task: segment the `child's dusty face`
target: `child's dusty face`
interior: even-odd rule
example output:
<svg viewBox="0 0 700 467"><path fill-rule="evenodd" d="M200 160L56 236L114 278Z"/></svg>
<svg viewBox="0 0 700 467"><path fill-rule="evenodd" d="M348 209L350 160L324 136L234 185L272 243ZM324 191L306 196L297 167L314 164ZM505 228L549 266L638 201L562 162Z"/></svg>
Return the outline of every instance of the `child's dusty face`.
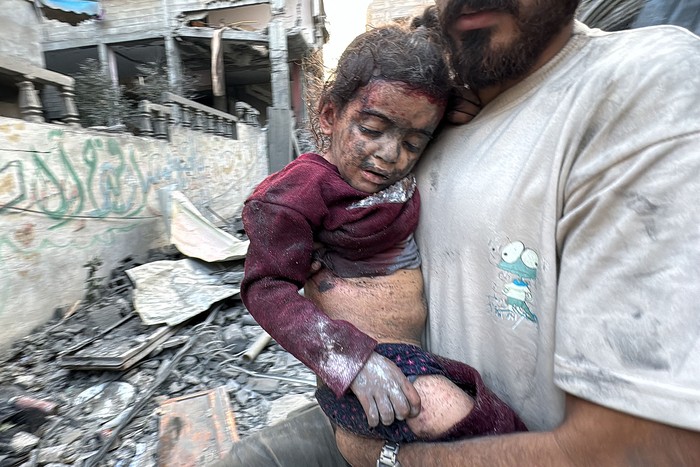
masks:
<svg viewBox="0 0 700 467"><path fill-rule="evenodd" d="M342 112L338 112L332 104L326 106L321 113L321 130L331 138L330 149L322 156L337 167L344 180L357 190L369 193L378 192L406 176L415 164L427 145L444 112L444 102L433 99L419 91L411 90L401 83L378 81L359 89L354 99L348 103Z"/></svg>

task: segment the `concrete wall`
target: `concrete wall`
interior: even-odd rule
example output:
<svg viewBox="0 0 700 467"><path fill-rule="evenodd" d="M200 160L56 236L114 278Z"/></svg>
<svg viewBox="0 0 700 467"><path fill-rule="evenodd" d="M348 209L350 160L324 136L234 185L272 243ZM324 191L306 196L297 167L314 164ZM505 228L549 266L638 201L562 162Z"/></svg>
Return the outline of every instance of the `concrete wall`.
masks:
<svg viewBox="0 0 700 467"><path fill-rule="evenodd" d="M44 60L40 42L40 34L39 19L32 4L24 0L2 0L0 11L0 56L19 58L36 66L44 67Z"/></svg>
<svg viewBox="0 0 700 467"><path fill-rule="evenodd" d="M95 44L97 38L106 35L111 42L134 40L150 37L156 37L166 29L166 19L164 15L163 3L167 0L130 0L126 2L122 0L101 0L101 6L105 15L102 20L90 20L82 22L75 26L55 20L48 20L44 29L46 34L45 41L58 43L65 47L74 44L82 46L88 43ZM117 36L110 39L111 35Z"/></svg>
<svg viewBox="0 0 700 467"><path fill-rule="evenodd" d="M109 43L139 40L166 35L167 29L175 24L175 17L181 13L200 11L211 11L213 22L220 19L219 11L212 8L236 7L237 10L252 10L269 17L270 1L226 1L212 2L204 0L101 0L104 16L101 20L87 20L75 26L54 20L49 21L45 30L46 36L44 42L54 48L80 47L96 43L95 38L102 37Z"/></svg>
<svg viewBox="0 0 700 467"><path fill-rule="evenodd" d="M400 2L389 0L373 0L368 7L367 20L368 24L374 26L390 23L396 20L410 17L421 14L425 7L435 4L433 0L404 0Z"/></svg>
<svg viewBox="0 0 700 467"><path fill-rule="evenodd" d="M272 17L269 4L258 4L260 5L240 6L231 9L211 11L209 15L209 22L215 25L221 22L228 24L245 21L247 23L241 25L243 28L251 30L261 30L267 27ZM315 41L313 36L314 32L314 23L312 3L309 1L303 1L300 8L297 0L285 0L284 5L284 11L282 15L284 27L288 29L296 27L302 28L306 41L312 45Z"/></svg>
<svg viewBox="0 0 700 467"><path fill-rule="evenodd" d="M95 257L105 262L98 276L108 277L109 271L125 257L143 255L148 249L166 244L163 220L157 194L159 188L172 187L183 191L203 213L208 213L202 206L209 204L214 211L225 217L239 214L244 199L267 173L266 132L260 128L238 124L238 141L178 127L173 128L171 142L127 135L118 135L48 124L32 124L19 120L0 117L0 350L5 348L51 317L56 306L69 306L84 297L87 270L82 265Z"/></svg>

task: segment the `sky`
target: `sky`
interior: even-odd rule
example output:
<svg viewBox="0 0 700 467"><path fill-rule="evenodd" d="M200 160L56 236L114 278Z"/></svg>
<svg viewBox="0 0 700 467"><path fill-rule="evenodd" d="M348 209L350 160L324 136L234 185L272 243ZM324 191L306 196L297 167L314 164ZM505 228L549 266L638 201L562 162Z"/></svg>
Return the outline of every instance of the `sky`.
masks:
<svg viewBox="0 0 700 467"><path fill-rule="evenodd" d="M367 8L372 0L324 0L324 5L326 13L327 26L330 36L329 42L323 46L324 61L326 68L333 68L346 46L359 34L365 31L365 27L367 15Z"/></svg>

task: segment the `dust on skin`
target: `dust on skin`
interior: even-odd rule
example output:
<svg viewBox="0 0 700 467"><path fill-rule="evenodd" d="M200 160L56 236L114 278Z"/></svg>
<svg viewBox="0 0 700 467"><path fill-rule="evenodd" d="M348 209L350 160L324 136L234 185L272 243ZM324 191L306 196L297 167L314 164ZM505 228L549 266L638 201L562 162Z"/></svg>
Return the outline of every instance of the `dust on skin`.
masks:
<svg viewBox="0 0 700 467"><path fill-rule="evenodd" d="M423 286L420 269L402 269L391 275L350 279L337 277L326 269L322 269L306 285L304 294L332 318L348 320L361 330L381 342L402 342L420 345L420 336L425 323L427 308L422 294ZM440 374L419 377L413 384L420 395L422 408L419 416L406 420L413 433L428 438L437 438L467 416L473 408L473 400L464 392ZM342 373L347 366L333 350L330 338L324 331L322 323L317 323L317 330L328 351L324 365ZM320 290L319 284L333 284L324 292ZM378 379L383 375L375 375Z"/></svg>
<svg viewBox="0 0 700 467"><path fill-rule="evenodd" d="M314 323L318 337L323 343L326 350L322 356L320 364L330 372L334 373L337 378L344 381L350 380L352 375L356 373L356 368L348 364L348 356L345 355L342 348L337 348L341 345L326 331L327 324L318 320Z"/></svg>
<svg viewBox="0 0 700 467"><path fill-rule="evenodd" d="M400 82L377 80L359 89L354 97L342 110L329 103L322 111L320 119L322 131L331 138L330 147L322 156L336 166L343 179L355 189L368 193L377 193L405 177L409 173L427 145L443 114L446 102ZM305 286L305 296L332 319L346 320L379 342L401 342L419 345L427 314L423 293L423 284L420 269L403 269L387 275L369 277L341 278L326 268L313 274Z"/></svg>
<svg viewBox="0 0 700 467"><path fill-rule="evenodd" d="M330 103L321 113L321 130L331 138L331 145L322 156L336 166L344 180L356 189L369 193L376 193L406 176L414 166L430 139L444 112L445 102L418 91L402 83L378 80L358 90L356 97L340 110Z"/></svg>
<svg viewBox="0 0 700 467"><path fill-rule="evenodd" d="M420 269L404 269L387 276L352 278L340 278L324 267L308 280L304 287L305 295L331 318L349 321L359 329L380 342L401 342L419 345L427 314L427 308L423 294L423 284Z"/></svg>

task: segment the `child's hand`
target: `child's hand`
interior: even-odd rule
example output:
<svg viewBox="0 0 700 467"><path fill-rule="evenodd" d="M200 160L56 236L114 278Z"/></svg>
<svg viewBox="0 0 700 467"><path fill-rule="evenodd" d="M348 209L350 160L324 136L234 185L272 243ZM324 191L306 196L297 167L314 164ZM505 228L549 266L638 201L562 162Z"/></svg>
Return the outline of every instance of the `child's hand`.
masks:
<svg viewBox="0 0 700 467"><path fill-rule="evenodd" d="M455 87L452 92L445 114L445 118L449 123L457 125L468 123L478 114L481 109L480 101L477 95L471 89L464 87Z"/></svg>
<svg viewBox="0 0 700 467"><path fill-rule="evenodd" d="M380 420L385 425L390 425L396 419L401 420L417 416L420 411L421 403L419 394L398 367L391 361L375 352L374 351L353 381L350 388L359 400L366 414L370 427L376 427Z"/></svg>

